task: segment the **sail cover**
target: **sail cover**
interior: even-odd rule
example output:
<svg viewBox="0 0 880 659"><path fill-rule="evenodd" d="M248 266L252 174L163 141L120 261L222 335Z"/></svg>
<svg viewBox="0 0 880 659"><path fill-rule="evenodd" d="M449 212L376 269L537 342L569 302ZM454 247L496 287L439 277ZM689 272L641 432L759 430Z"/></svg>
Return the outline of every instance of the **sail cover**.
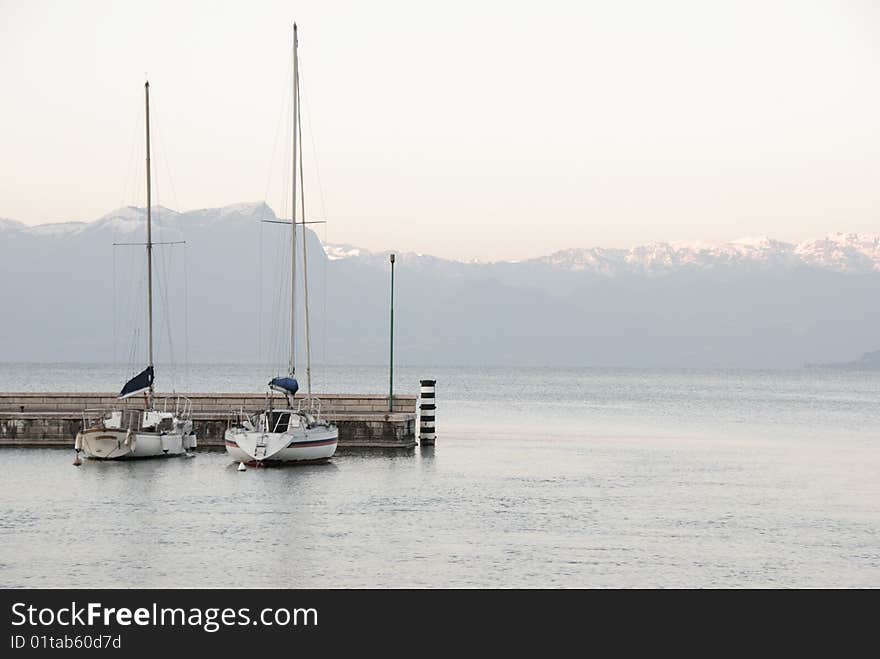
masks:
<svg viewBox="0 0 880 659"><path fill-rule="evenodd" d="M154 377L153 367L149 366L144 370L126 383L118 396L118 399L126 398L140 393L148 389L152 385Z"/></svg>
<svg viewBox="0 0 880 659"><path fill-rule="evenodd" d="M291 377L276 377L271 380L268 385L272 389L287 394L294 395L298 390L299 386L297 380Z"/></svg>

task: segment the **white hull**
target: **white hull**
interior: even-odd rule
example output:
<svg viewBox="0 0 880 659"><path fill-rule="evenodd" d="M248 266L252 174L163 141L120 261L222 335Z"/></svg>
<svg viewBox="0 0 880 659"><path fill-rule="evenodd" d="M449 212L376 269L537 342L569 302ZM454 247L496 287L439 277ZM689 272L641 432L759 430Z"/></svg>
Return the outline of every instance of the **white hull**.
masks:
<svg viewBox="0 0 880 659"><path fill-rule="evenodd" d="M338 439L338 431L336 426L322 426L311 428L279 433L268 433L237 428L230 428L225 433L225 443L227 452L234 461L250 464L272 464L321 461L331 458L336 450Z"/></svg>
<svg viewBox="0 0 880 659"><path fill-rule="evenodd" d="M195 435L179 433L155 433L142 431L108 430L90 429L77 435L76 443L87 458L99 460L117 460L182 456L191 448L195 447Z"/></svg>

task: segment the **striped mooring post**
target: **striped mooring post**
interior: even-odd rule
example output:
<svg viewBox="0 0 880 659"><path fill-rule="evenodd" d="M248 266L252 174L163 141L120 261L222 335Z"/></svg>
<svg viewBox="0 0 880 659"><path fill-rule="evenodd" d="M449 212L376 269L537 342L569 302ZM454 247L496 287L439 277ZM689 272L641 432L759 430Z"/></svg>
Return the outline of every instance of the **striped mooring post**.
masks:
<svg viewBox="0 0 880 659"><path fill-rule="evenodd" d="M435 390L436 380L423 379L419 381L421 386L420 393L420 424L419 439L421 445L434 445L436 440L435 429L435 414L436 410L435 397Z"/></svg>

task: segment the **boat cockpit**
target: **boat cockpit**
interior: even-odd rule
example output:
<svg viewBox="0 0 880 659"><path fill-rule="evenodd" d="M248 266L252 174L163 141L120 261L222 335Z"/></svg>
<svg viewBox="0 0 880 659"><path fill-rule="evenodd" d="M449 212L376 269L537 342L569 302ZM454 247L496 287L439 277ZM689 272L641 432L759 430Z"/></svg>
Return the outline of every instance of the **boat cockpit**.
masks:
<svg viewBox="0 0 880 659"><path fill-rule="evenodd" d="M260 415L256 420L261 425L264 432L277 433L282 433L303 427L303 420L301 415L290 410L271 410Z"/></svg>

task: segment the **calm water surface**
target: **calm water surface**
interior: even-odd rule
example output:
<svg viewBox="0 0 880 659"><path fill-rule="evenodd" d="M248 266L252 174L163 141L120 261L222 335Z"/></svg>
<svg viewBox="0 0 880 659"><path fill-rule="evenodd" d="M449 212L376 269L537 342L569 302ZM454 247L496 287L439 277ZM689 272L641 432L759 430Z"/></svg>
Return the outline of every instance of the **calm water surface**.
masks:
<svg viewBox="0 0 880 659"><path fill-rule="evenodd" d="M201 452L193 459L71 465L72 450L0 449L0 586L540 587L880 586L880 374L821 371L776 372L399 368L396 390L415 394L420 376L438 378L438 446L400 454L342 453L329 465L237 472L223 453ZM107 365L0 365L0 390L117 390L128 374ZM158 370L157 386L189 391L259 391L267 375L261 367L195 366ZM385 392L387 373L383 368L316 368L317 390L345 392Z"/></svg>

